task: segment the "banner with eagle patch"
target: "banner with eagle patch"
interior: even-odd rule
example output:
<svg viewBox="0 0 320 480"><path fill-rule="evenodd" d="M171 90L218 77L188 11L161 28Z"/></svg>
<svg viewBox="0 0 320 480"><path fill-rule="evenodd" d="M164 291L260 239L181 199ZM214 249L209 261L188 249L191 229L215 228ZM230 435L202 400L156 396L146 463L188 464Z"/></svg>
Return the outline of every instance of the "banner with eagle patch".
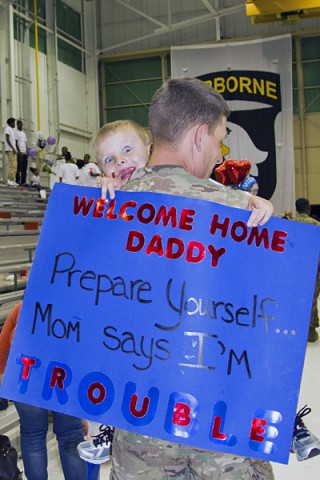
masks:
<svg viewBox="0 0 320 480"><path fill-rule="evenodd" d="M224 155L226 159L249 160L252 164L250 174L257 179L259 187L259 195L272 201L277 212L282 212L286 209L293 209L295 197L294 180L293 119L292 104L292 47L290 34L281 36L249 41L176 47L171 47L171 70L173 78L184 77L197 77L210 85L222 95L228 103L231 113L228 120L229 133L225 141Z"/></svg>

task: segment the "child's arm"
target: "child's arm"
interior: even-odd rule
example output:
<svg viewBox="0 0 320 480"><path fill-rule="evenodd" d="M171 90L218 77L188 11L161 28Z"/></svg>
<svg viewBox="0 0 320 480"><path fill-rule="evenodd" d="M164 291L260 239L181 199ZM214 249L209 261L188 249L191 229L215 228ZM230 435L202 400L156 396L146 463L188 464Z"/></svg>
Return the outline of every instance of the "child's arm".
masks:
<svg viewBox="0 0 320 480"><path fill-rule="evenodd" d="M248 205L248 209L252 212L247 223L248 227L254 227L258 225L262 226L268 221L274 212L274 208L271 202L261 197L253 195L249 197Z"/></svg>

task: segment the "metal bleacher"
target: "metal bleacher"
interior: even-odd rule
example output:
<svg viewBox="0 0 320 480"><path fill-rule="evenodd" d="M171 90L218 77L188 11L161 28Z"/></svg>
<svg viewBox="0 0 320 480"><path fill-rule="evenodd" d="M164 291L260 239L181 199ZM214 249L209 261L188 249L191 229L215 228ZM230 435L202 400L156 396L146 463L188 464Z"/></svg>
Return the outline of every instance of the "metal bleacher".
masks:
<svg viewBox="0 0 320 480"><path fill-rule="evenodd" d="M0 331L8 314L15 304L20 301L23 297L39 236L47 204L47 200L41 198L38 191L33 190L30 188L22 188L10 186L0 182Z"/></svg>
<svg viewBox="0 0 320 480"><path fill-rule="evenodd" d="M39 236L48 200L39 199L39 193L27 188L20 189L0 182L0 331L10 311L23 297ZM13 402L9 401L9 406L0 412L0 433L9 437L12 445L18 451L18 467L23 472L23 465L20 447L20 431L18 414ZM52 474L49 478L62 478L62 472L60 477L54 468L61 470L57 444L51 422L49 422L49 430L46 439L49 465L53 467ZM100 465L88 464L88 480L98 480L100 476ZM109 477L110 469L106 465L105 478ZM26 479L24 472L21 478ZM0 473L0 480L3 478Z"/></svg>
<svg viewBox="0 0 320 480"><path fill-rule="evenodd" d="M38 191L27 187L22 188L5 185L6 175L6 166L4 161L3 148L0 148L0 176L3 180L0 184L0 332L8 315L12 309L23 297L39 236L48 200L41 199ZM13 446L17 449L20 458L20 440L18 415L14 405L10 402L8 408L0 413L1 434L9 435ZM51 432L48 436L48 442L54 443L54 436ZM19 457L19 469L23 469L22 461Z"/></svg>

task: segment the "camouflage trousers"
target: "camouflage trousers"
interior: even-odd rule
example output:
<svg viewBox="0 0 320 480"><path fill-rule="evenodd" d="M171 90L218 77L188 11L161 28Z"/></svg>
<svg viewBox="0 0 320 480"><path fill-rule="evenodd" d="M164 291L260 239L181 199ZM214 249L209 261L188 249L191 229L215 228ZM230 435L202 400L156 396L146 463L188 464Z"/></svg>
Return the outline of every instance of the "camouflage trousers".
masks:
<svg viewBox="0 0 320 480"><path fill-rule="evenodd" d="M310 327L314 327L315 328L319 327L319 320L318 303L318 299L320 292L320 267L318 270L316 285L315 288L313 301L312 308L312 312L310 322Z"/></svg>
<svg viewBox="0 0 320 480"><path fill-rule="evenodd" d="M269 462L202 450L151 438L116 429L113 441L112 452L112 468L109 480L165 480L169 479L192 480L274 480L272 468Z"/></svg>

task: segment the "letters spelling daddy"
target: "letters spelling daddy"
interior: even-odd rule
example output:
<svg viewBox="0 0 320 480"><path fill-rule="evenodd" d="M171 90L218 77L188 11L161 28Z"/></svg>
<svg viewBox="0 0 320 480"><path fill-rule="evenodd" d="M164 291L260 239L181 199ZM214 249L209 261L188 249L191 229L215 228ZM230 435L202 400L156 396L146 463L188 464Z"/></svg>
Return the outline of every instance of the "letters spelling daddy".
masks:
<svg viewBox="0 0 320 480"><path fill-rule="evenodd" d="M98 219L104 218L110 220L120 219L130 222L136 217L141 224L150 224L168 226L186 231L192 231L194 218L196 214L195 210L187 208L178 213L176 207L163 205L156 209L150 202L139 205L137 201L132 200L125 202L118 207L115 199L110 202L106 200L83 197L75 196L73 212L76 215L91 216ZM213 268L218 266L220 258L227 253L224 247L216 249L213 244L205 245L197 240L189 240L186 244L180 237L169 237L165 242L158 232L149 239L142 233L136 230L131 230L128 235L126 250L135 253L144 250L147 255L154 253L159 256L174 260L185 257L186 262L196 264L202 262L208 255ZM271 237L267 227L260 230L255 226L250 230L243 221L236 221L232 223L228 217L220 221L219 214L214 214L211 221L210 234L213 235L220 230L221 237L225 238L228 234L232 240L239 243L245 241L248 245L252 245L277 252L284 252L287 233L276 229Z"/></svg>

